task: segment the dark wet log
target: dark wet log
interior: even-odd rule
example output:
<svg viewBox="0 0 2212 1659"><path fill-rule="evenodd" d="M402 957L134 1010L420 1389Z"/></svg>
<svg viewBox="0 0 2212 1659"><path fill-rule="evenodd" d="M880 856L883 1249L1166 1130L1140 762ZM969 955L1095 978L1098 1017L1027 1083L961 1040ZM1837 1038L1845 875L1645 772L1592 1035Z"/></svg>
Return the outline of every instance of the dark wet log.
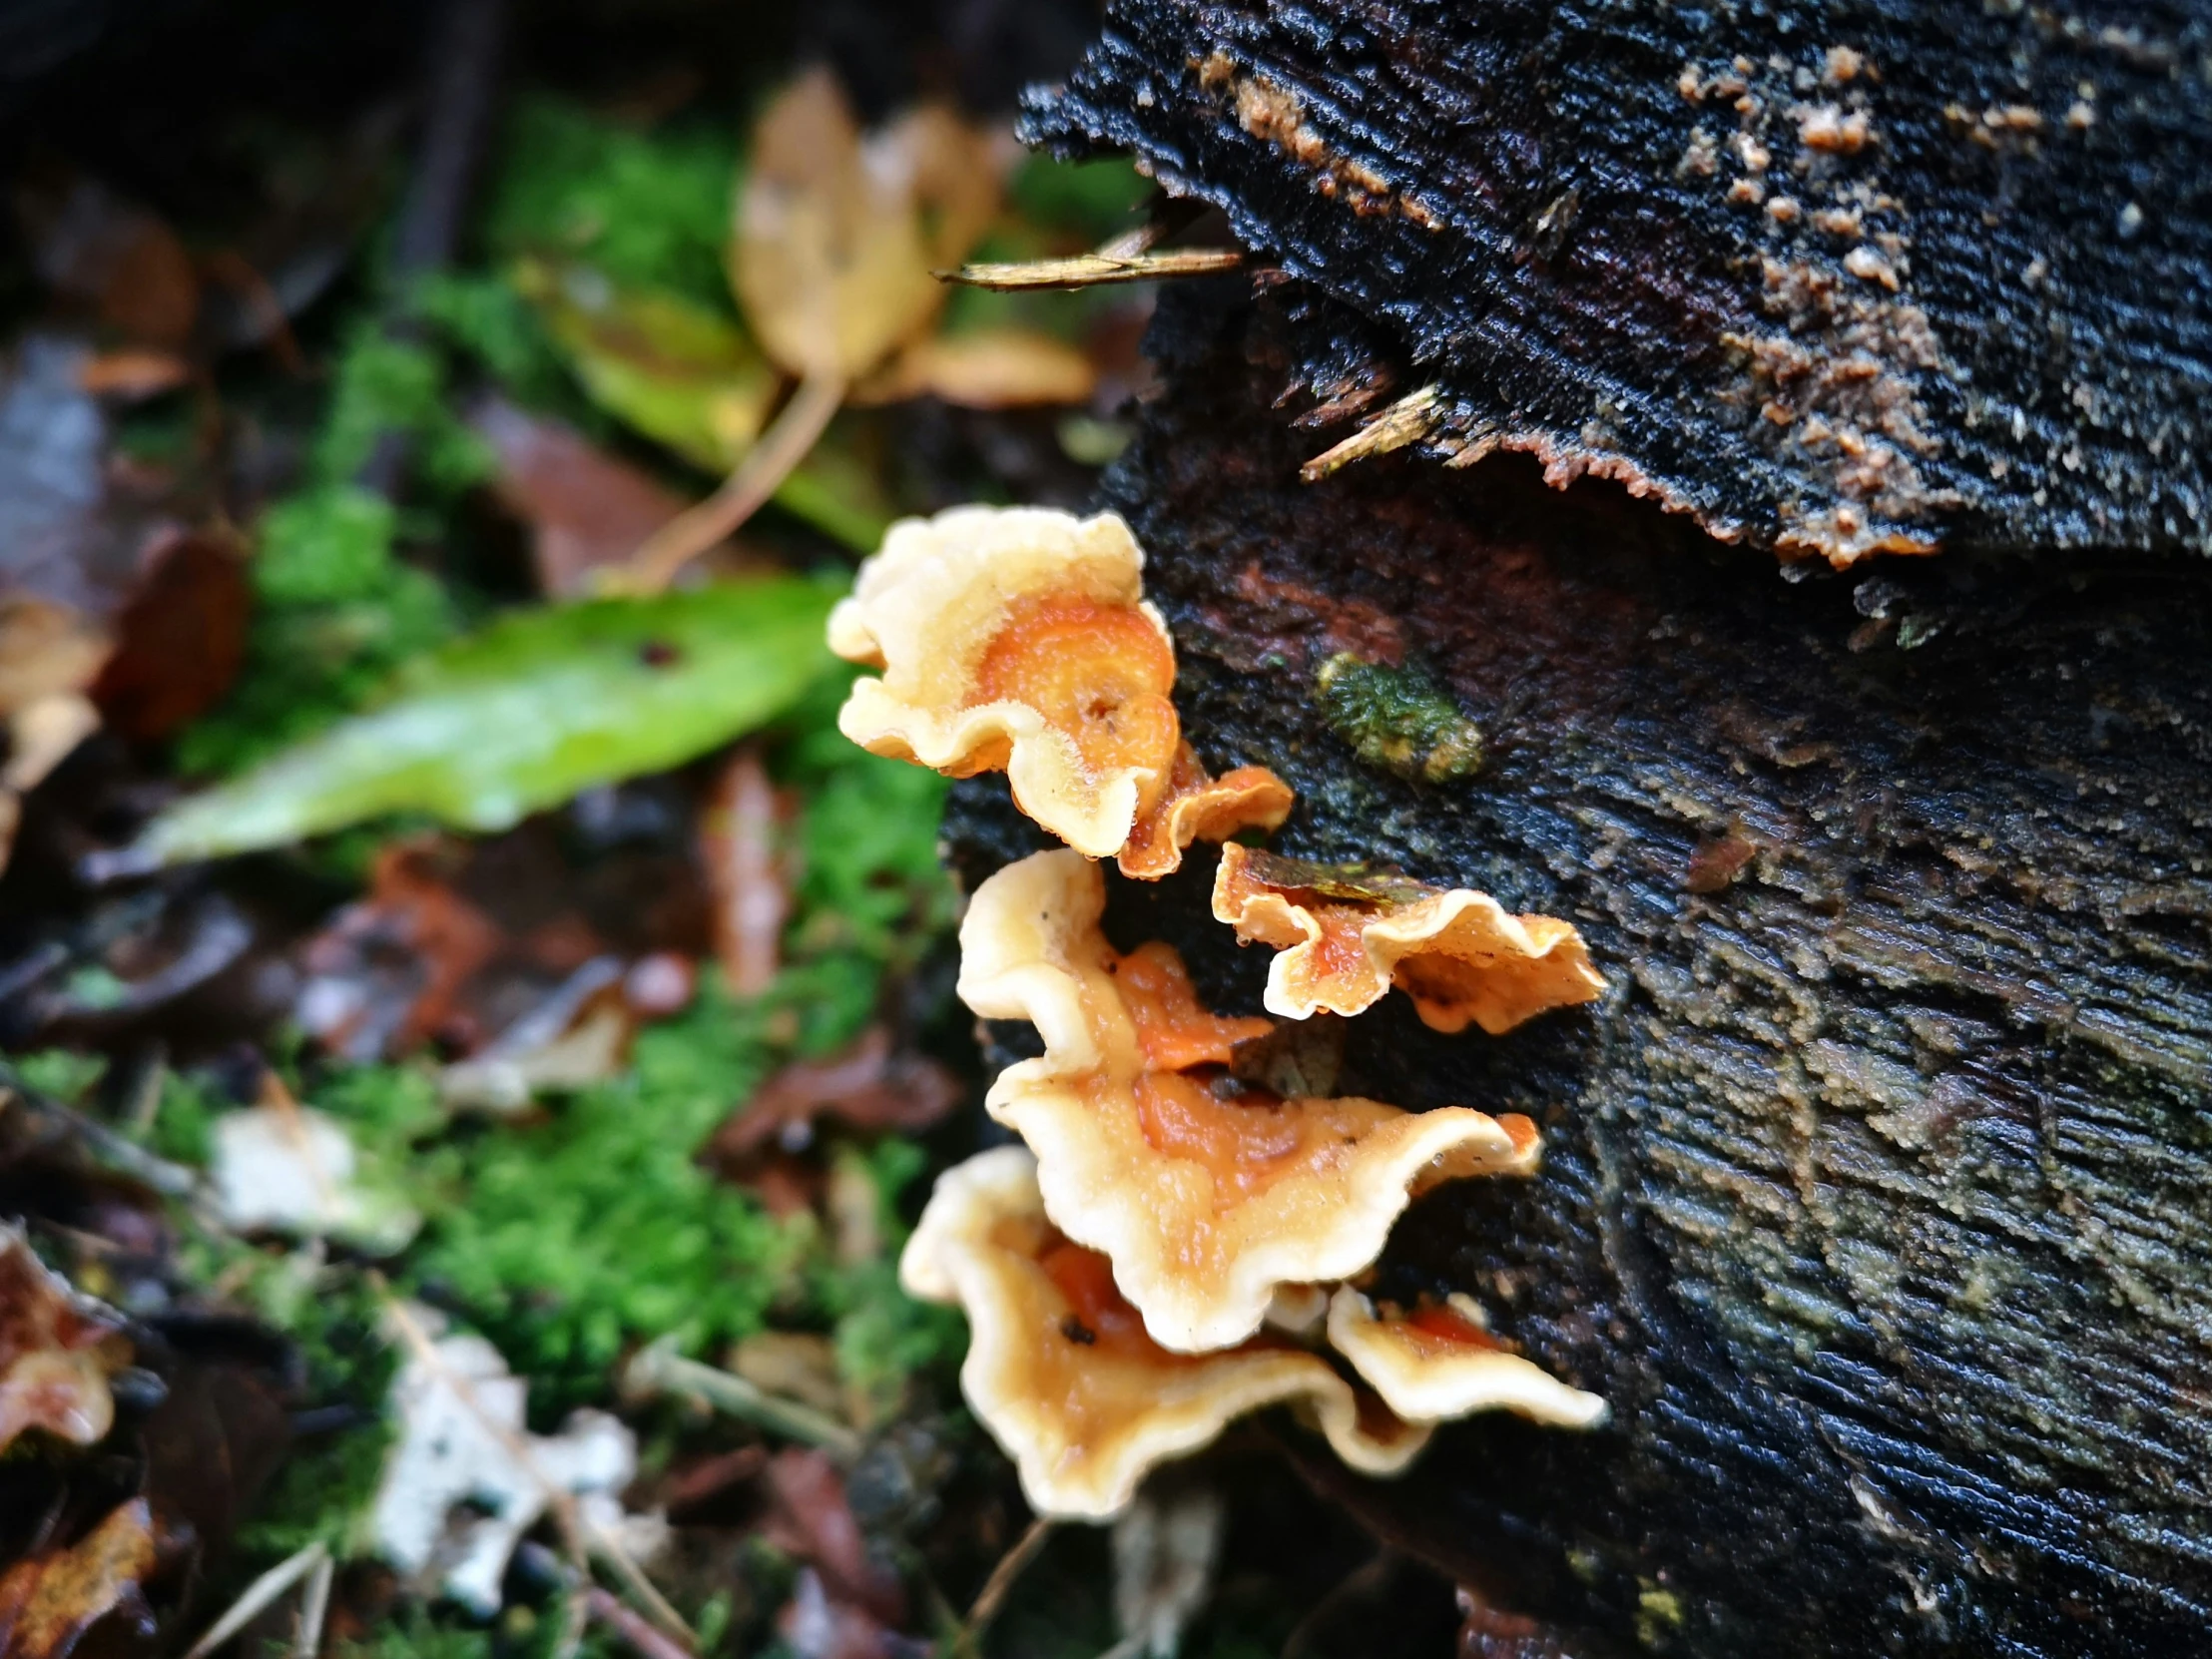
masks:
<svg viewBox="0 0 2212 1659"><path fill-rule="evenodd" d="M1600 1005L1542 1018L1503 1040L1427 1032L1397 995L1351 1023L1344 1087L1422 1108L1452 1101L1528 1112L1546 1128L1548 1167L1528 1186L1461 1183L1418 1205L1392 1241L1384 1285L1472 1291L1531 1356L1614 1403L1615 1426L1584 1436L1498 1419L1450 1431L1407 1481L1362 1488L1407 1538L1504 1607L1657 1652L1707 1656L2194 1652L2212 1614L2212 564L1953 555L1842 576L1722 546L1605 481L1549 490L1524 456L1457 473L1394 454L1302 487L1304 397L1276 406L1319 337L1295 284L1250 299L1235 280L1175 295L1155 334L1166 383L1108 491L1149 548L1149 585L1176 632L1186 724L1208 763L1274 766L1302 797L1277 846L1300 855L1380 857L1579 922L1614 989ZM1421 783L1418 733L1391 773L1368 713L1316 698L1316 670L1339 652L1403 670L1409 732L1438 694L1482 729L1484 768L1448 784ZM1156 888L1116 881L1111 930L1172 939L1221 1007L1256 1011L1266 952L1240 950L1206 911L1211 858ZM969 878L1026 843L995 779L960 786L951 834Z"/></svg>
<svg viewBox="0 0 2212 1659"><path fill-rule="evenodd" d="M1379 323L1377 354L1301 365L1340 423L1433 384L1427 444L1439 456L1532 449L1561 477L1600 471L1691 512L1714 533L1845 562L1871 549L1981 545L2212 550L2205 456L2212 451L2212 100L2204 9L2171 1L2134 8L1806 0L1700 6L1664 0L1487 0L1479 5L1114 0L1104 36L1064 92L1033 103L1029 132L1065 150L1130 150L1170 188L1220 205L1243 241Z"/></svg>

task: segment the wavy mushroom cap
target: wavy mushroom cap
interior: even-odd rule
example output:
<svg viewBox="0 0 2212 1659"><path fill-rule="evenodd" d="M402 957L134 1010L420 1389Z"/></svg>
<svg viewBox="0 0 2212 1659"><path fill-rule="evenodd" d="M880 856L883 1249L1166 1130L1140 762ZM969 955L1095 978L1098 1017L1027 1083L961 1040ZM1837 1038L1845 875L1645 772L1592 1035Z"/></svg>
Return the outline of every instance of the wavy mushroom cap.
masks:
<svg viewBox="0 0 2212 1659"><path fill-rule="evenodd" d="M1120 1297L1104 1259L1064 1238L1046 1217L1032 1159L1021 1149L1000 1147L943 1174L901 1259L901 1282L918 1298L961 1305L972 1329L960 1382L971 1407L1016 1464L1027 1500L1040 1515L1103 1520L1125 1508L1149 1469L1209 1444L1235 1416L1274 1404L1290 1403L1319 1428L1347 1464L1374 1475L1398 1472L1421 1450L1429 1430L1401 1422L1312 1352L1263 1342L1204 1356L1172 1354L1151 1341L1135 1311Z"/></svg>
<svg viewBox="0 0 2212 1659"><path fill-rule="evenodd" d="M1235 928L1241 941L1267 943L1280 951L1271 964L1263 1005L1276 1014L1300 1020L1322 1010L1350 1016L1372 1006L1393 985L1409 994L1423 1023L1441 1032L1457 1032L1471 1023L1496 1036L1547 1010L1592 1001L1606 988L1576 927L1556 917L1508 913L1489 895L1468 889L1441 889L1404 878L1280 857L1232 843L1224 847L1213 891L1213 914Z"/></svg>
<svg viewBox="0 0 2212 1659"><path fill-rule="evenodd" d="M1182 740L1172 701L1176 659L1165 624L1142 596L1143 555L1125 523L1113 513L1081 519L1049 509L966 507L894 524L830 619L829 644L838 655L883 671L855 683L838 717L842 733L871 752L924 765L957 777L1004 769L1021 811L1080 851L1098 858L1119 853L1136 823L1165 790Z"/></svg>
<svg viewBox="0 0 2212 1659"><path fill-rule="evenodd" d="M1508 1352L1483 1329L1478 1310L1465 1311L1448 1306L1421 1309L1402 1317L1381 1318L1367 1297L1350 1286L1339 1288L1329 1304L1328 1339L1396 1414L1408 1421L1433 1424L1487 1410L1506 1409L1541 1423L1567 1427L1592 1427L1604 1421L1609 1410L1602 1397L1564 1384L1531 1362Z"/></svg>
<svg viewBox="0 0 2212 1659"><path fill-rule="evenodd" d="M1239 767L1217 779L1210 775L1187 743L1179 747L1167 787L1155 804L1139 817L1117 860L1121 873L1136 879L1155 880L1179 870L1185 850L1196 840L1219 842L1248 830L1274 830L1282 826L1296 801L1294 791L1271 771L1260 767Z"/></svg>
<svg viewBox="0 0 2212 1659"><path fill-rule="evenodd" d="M1201 1008L1175 951L1157 942L1120 956L1099 932L1104 880L1096 867L1071 852L1041 852L998 871L976 890L962 925L959 995L984 1018L1027 1018L1037 1027L1047 1052L1003 1071L985 1105L1036 1153L1044 1209L1063 1234L1110 1259L1116 1283L1161 1347L1186 1354L1222 1350L1259 1330L1279 1287L1343 1280L1373 1264L1412 1192L1442 1178L1533 1172L1541 1148L1529 1120L1451 1107L1414 1115L1376 1100L1285 1098L1238 1084L1226 1071L1236 1042L1269 1032L1267 1019L1225 1019Z"/></svg>

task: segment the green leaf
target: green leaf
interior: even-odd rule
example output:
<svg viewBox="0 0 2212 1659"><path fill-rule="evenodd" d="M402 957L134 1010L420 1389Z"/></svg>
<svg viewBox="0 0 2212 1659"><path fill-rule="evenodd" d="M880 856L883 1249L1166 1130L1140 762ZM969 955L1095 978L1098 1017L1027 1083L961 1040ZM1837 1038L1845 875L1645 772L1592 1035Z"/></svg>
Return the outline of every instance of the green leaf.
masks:
<svg viewBox="0 0 2212 1659"><path fill-rule="evenodd" d="M550 339L594 405L704 470L720 475L733 469L755 442L775 403L782 380L735 322L671 290L619 284L591 267L526 258L514 270L515 288L532 303ZM831 441L824 444L775 492L778 505L853 551L874 552L892 516L874 471Z"/></svg>
<svg viewBox="0 0 2212 1659"><path fill-rule="evenodd" d="M127 857L133 867L215 856L290 842L393 812L416 810L466 830L497 830L592 786L673 767L780 716L797 702L829 665L823 627L835 594L819 584L793 578L771 578L643 598L605 599L514 614L425 658L397 678L386 701L229 783L181 803L156 819Z"/></svg>
<svg viewBox="0 0 2212 1659"><path fill-rule="evenodd" d="M594 402L631 427L713 473L725 472L750 446L766 419L780 379L734 321L672 291L619 284L592 267L529 259L516 267L515 285L537 307L548 333Z"/></svg>

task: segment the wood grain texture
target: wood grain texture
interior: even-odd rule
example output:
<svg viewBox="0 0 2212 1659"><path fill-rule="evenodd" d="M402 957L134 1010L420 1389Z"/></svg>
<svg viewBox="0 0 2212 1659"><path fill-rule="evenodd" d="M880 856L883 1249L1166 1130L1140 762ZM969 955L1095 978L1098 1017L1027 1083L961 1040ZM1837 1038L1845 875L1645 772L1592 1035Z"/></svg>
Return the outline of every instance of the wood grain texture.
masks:
<svg viewBox="0 0 2212 1659"><path fill-rule="evenodd" d="M1429 1033L1397 995L1352 1023L1342 1088L1403 1103L1527 1111L1546 1129L1549 1162L1534 1183L1450 1186L1411 1212L1386 1257L1382 1288L1471 1291L1534 1359L1613 1402L1615 1426L1586 1436L1491 1420L1448 1432L1411 1480L1364 1489L1417 1545L1507 1606L1658 1654L2145 1654L2190 1651L2212 1603L2212 569L2190 562L1948 557L1842 576L1719 546L1609 482L1549 490L1524 457L1454 474L1401 454L1302 487L1299 377L1338 312L1294 284L1258 298L1235 278L1173 297L1154 336L1166 383L1108 489L1149 550L1148 586L1176 633L1186 727L1208 765L1267 764L1301 792L1278 847L1301 855L1377 857L1578 921L1613 993L1499 1039ZM1432 787L1366 765L1314 694L1319 665L1340 653L1426 675L1481 727L1488 761L1474 778ZM1122 946L1166 936L1224 1011L1257 1012L1266 962L1208 916L1209 857L1157 887L1117 881L1108 926ZM1032 843L995 779L959 785L949 835L969 879Z"/></svg>
<svg viewBox="0 0 2212 1659"><path fill-rule="evenodd" d="M1244 243L1378 324L1379 353L1361 363L1308 366L1341 421L1432 382L1441 389L1426 447L1436 457L1525 448L1562 480L1588 470L1620 478L1729 538L1846 563L1878 549L1994 546L2212 550L2205 461L2212 396L2212 43L2201 7L1788 0L1682 6L1669 0L1112 0L1102 36L1066 87L1031 99L1026 134L1066 152L1129 151L1171 191L1216 204Z"/></svg>

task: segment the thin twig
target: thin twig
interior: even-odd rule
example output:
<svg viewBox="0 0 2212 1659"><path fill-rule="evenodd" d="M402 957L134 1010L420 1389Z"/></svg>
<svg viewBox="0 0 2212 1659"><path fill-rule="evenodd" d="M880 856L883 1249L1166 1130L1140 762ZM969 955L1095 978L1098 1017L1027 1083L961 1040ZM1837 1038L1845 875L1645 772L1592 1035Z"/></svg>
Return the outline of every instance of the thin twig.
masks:
<svg viewBox="0 0 2212 1659"><path fill-rule="evenodd" d="M794 1439L821 1447L845 1463L857 1458L863 1443L857 1432L818 1409L770 1392L746 1379L679 1355L670 1339L664 1339L639 1352L624 1371L621 1386L625 1395L640 1396L668 1393L692 1396L713 1407Z"/></svg>
<svg viewBox="0 0 2212 1659"><path fill-rule="evenodd" d="M326 1552L315 1564L308 1578L299 1609L291 1659L317 1659L321 1647L335 1565L333 1560Z"/></svg>
<svg viewBox="0 0 2212 1659"><path fill-rule="evenodd" d="M958 1648L970 1654L976 1653L982 1637L996 1617L1016 1581L1041 1551L1056 1523L1050 1516L1038 1516L996 1565L972 1604L954 1640Z"/></svg>
<svg viewBox="0 0 2212 1659"><path fill-rule="evenodd" d="M576 1600L581 1612L600 1623L643 1659L698 1659L692 1648L674 1641L597 1585L578 1582L565 1564L541 1545L525 1542L517 1551L528 1570L565 1585L572 1596L581 1588Z"/></svg>
<svg viewBox="0 0 2212 1659"><path fill-rule="evenodd" d="M1434 407L1440 395L1440 386L1431 383L1418 389L1388 406L1360 430L1306 462L1299 471L1303 481L1313 483L1354 462L1402 448L1426 436L1435 421Z"/></svg>
<svg viewBox="0 0 2212 1659"><path fill-rule="evenodd" d="M1186 250L1128 255L1103 250L1066 259L1003 263L970 263L952 271L936 273L941 280L996 291L1079 288L1102 285L1222 275L1242 269L1248 258L1242 250Z"/></svg>
<svg viewBox="0 0 2212 1659"><path fill-rule="evenodd" d="M30 1085L12 1065L0 1059L0 1100L12 1095L27 1110L57 1122L82 1139L114 1167L170 1198L192 1195L201 1184L198 1173L155 1156L104 1125Z"/></svg>
<svg viewBox="0 0 2212 1659"><path fill-rule="evenodd" d="M1352 1601L1378 1592L1385 1586L1401 1558L1385 1545L1376 1555L1343 1578L1311 1608L1292 1631L1281 1651L1281 1659L1297 1659L1313 1641L1325 1624Z"/></svg>
<svg viewBox="0 0 2212 1659"><path fill-rule="evenodd" d="M847 386L843 376L818 372L803 378L791 399L725 482L710 497L673 518L645 541L618 575L621 588L634 593L661 592L691 560L731 535L771 498L788 476L805 460L843 401Z"/></svg>
<svg viewBox="0 0 2212 1659"><path fill-rule="evenodd" d="M202 1659L229 1641L300 1579L328 1557L327 1546L316 1539L256 1578L186 1653L183 1659Z"/></svg>
<svg viewBox="0 0 2212 1659"><path fill-rule="evenodd" d="M397 306L385 323L386 336L399 343L421 343L427 330L415 303L423 281L450 264L459 245L473 185L479 175L498 102L508 23L508 0L448 0L430 11L433 23L425 50L426 89L420 142L390 245L389 270L395 281ZM385 430L354 480L360 487L379 495L393 497L407 472L411 444L404 432Z"/></svg>

